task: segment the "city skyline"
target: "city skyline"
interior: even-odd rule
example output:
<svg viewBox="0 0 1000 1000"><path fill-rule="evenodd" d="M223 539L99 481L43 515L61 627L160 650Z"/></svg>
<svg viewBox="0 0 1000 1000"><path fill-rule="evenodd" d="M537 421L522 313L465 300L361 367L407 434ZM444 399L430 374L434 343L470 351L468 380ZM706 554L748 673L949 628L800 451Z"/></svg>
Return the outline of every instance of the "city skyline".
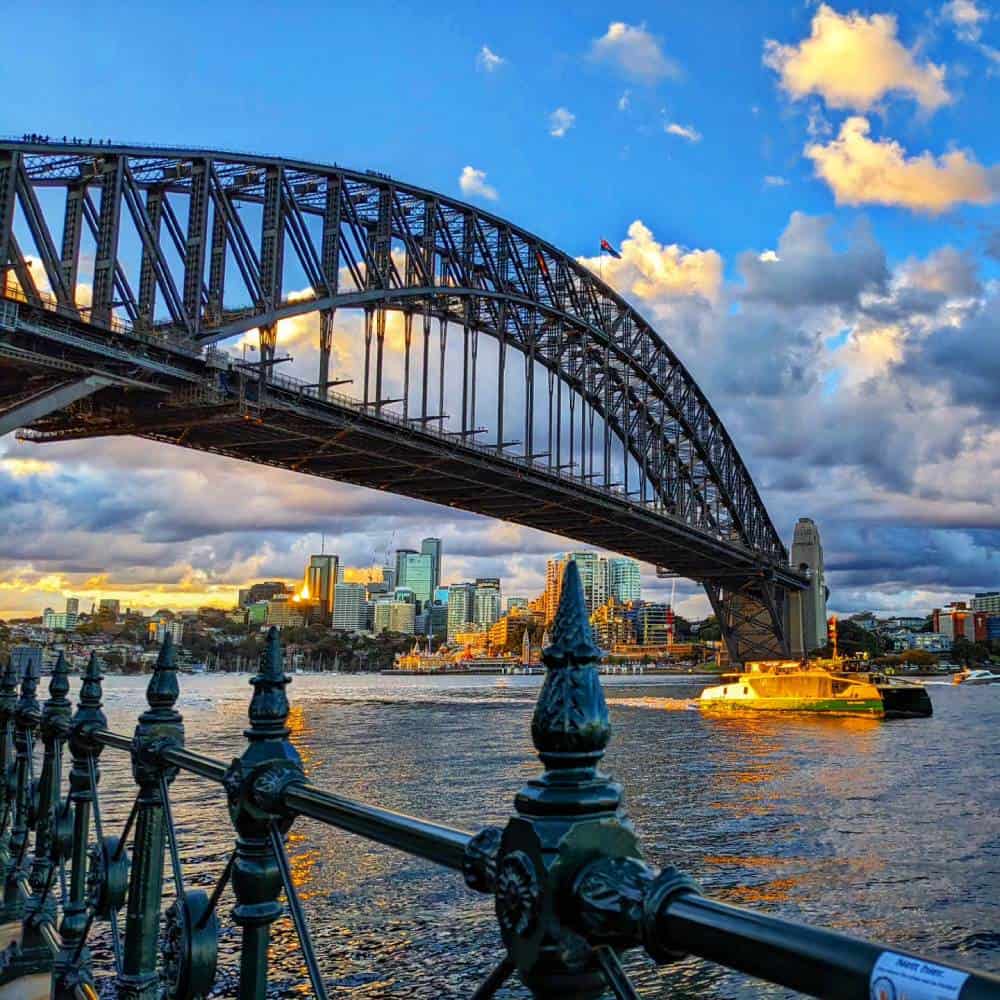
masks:
<svg viewBox="0 0 1000 1000"><path fill-rule="evenodd" d="M329 113L299 84L308 44L280 20L269 24L283 68L227 65L211 44L213 30L241 34L225 3L209 12L204 38L188 39L184 9L137 10L129 28L149 37L184 37L199 87L178 86L166 50L138 55L110 11L92 11L92 25L119 55L93 64L63 29L59 3L43 19L15 10L10 25L25 41L0 67L10 99L0 111L0 131L87 134L258 150L377 169L495 210L574 254L635 304L683 359L725 421L787 545L798 517L813 517L823 534L832 611L906 612L930 608L994 586L999 484L995 357L1000 357L1000 226L996 212L1000 136L984 126L994 112L1000 22L987 5L965 0L920 7L885 1L858 13L847 3L788 7L751 2L737 19L718 2L669 11L646 2L620 12L584 2L566 19L556 10L519 7L500 19L473 11L458 43L444 15L426 10L396 37L374 37L381 10L316 14L316 30L351 30L360 44L345 56L343 94L358 110L349 128L316 126ZM384 494L128 439L37 445L0 441L0 495L7 511L0 564L0 618L35 612L68 594L112 597L144 608L217 604L251 580L295 577L320 532L351 566L379 565L371 556L391 535L442 538L463 580L498 574L523 593L539 588L549 554L573 547L572 541ZM305 376L316 368L315 323L304 320L280 324L278 349L295 357L285 370ZM51 87L63 100L21 85L36 43L52 51ZM407 74L414 36L439 57L437 74L414 93ZM359 319L337 316L337 367L356 368ZM387 47L385 72L373 86L360 59L366 41ZM692 618L708 612L698 587L678 580L677 607ZM104 100L123 72L135 80L126 101ZM671 588L643 566L645 592L664 598ZM147 109L167 85L173 98L152 126ZM387 349L399 351L400 330L390 321ZM428 108L438 123L433 144L425 139ZM239 503L206 503L206 496L239 497ZM599 253L604 238L621 258Z"/></svg>

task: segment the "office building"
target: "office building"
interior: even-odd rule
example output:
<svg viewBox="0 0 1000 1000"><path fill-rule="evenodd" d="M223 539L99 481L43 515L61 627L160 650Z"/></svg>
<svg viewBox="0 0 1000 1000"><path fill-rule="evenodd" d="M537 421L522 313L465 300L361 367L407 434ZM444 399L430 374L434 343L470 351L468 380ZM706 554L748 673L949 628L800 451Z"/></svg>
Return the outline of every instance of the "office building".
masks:
<svg viewBox="0 0 1000 1000"><path fill-rule="evenodd" d="M527 598L520 596L511 596L506 599L505 605L507 612L510 612L519 609L527 610L528 608L529 602Z"/></svg>
<svg viewBox="0 0 1000 1000"><path fill-rule="evenodd" d="M421 554L432 556L433 564L433 589L439 588L441 584L441 570L442 544L440 538L424 538L421 543Z"/></svg>
<svg viewBox="0 0 1000 1000"><path fill-rule="evenodd" d="M435 570L435 562L433 554L401 551L397 553L397 574L396 587L406 587L410 589L421 604L432 601L435 586L434 576Z"/></svg>
<svg viewBox="0 0 1000 1000"><path fill-rule="evenodd" d="M367 596L366 585L357 583L338 583L335 588L335 596L333 616L333 628L353 632L367 630L371 606Z"/></svg>
<svg viewBox="0 0 1000 1000"><path fill-rule="evenodd" d="M290 593L288 586L283 581L265 581L240 590L238 594L238 602L240 606L246 606L263 601L269 600L279 595Z"/></svg>
<svg viewBox="0 0 1000 1000"><path fill-rule="evenodd" d="M395 586L406 585L405 565L407 556L418 554L416 550L406 549L397 549L395 552L394 573L393 580Z"/></svg>
<svg viewBox="0 0 1000 1000"><path fill-rule="evenodd" d="M317 604L317 612L320 622L327 625L331 622L335 607L335 594L339 560L336 555L319 554L311 556L306 570L304 582L305 597Z"/></svg>
<svg viewBox="0 0 1000 1000"><path fill-rule="evenodd" d="M410 635L414 634L415 620L415 604L384 598L375 602L374 611L373 633L378 635L386 631Z"/></svg>
<svg viewBox="0 0 1000 1000"><path fill-rule="evenodd" d="M66 614L78 617L79 613L79 600L75 598L68 598L66 602Z"/></svg>
<svg viewBox="0 0 1000 1000"><path fill-rule="evenodd" d="M608 580L609 584L607 596L623 604L641 600L641 572L639 563L633 559L625 557L616 557L608 560Z"/></svg>
<svg viewBox="0 0 1000 1000"><path fill-rule="evenodd" d="M120 613L120 601L117 599L100 599L98 607L98 614L104 617L112 617L117 618Z"/></svg>
<svg viewBox="0 0 1000 1000"><path fill-rule="evenodd" d="M949 603L944 609L933 609L933 631L947 636L953 640L961 638L973 641L973 617L974 613L968 606L967 601Z"/></svg>

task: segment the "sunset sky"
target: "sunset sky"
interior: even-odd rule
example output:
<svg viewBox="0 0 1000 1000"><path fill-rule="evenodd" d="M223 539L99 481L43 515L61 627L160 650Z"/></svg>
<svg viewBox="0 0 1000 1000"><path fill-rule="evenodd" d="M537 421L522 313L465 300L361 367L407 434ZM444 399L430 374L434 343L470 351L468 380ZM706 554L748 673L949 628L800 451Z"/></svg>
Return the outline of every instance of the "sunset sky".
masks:
<svg viewBox="0 0 1000 1000"><path fill-rule="evenodd" d="M824 538L833 610L922 611L1000 582L1000 12L985 0L867 5L751 2L412 5L382 2L304 6L180 2L169 4L16 4L4 14L5 53L0 63L0 134L33 132L261 152L375 170L488 208L584 259L633 302L686 364L723 418L786 541L798 516L813 516ZM572 544L537 532L393 496L130 439L33 445L0 439L0 618L108 595L146 609L232 603L236 588L259 578L296 577L321 540L351 566L381 564L387 546L417 547L425 534L443 538L446 580L500 575L508 595L539 592L547 556ZM294 374L314 373L316 323L298 318L279 329L279 345L295 356ZM338 316L338 364L356 359L359 322ZM699 617L708 605L694 585L678 586L679 610ZM620 249L622 261L598 260L601 237ZM647 566L647 594L666 594Z"/></svg>

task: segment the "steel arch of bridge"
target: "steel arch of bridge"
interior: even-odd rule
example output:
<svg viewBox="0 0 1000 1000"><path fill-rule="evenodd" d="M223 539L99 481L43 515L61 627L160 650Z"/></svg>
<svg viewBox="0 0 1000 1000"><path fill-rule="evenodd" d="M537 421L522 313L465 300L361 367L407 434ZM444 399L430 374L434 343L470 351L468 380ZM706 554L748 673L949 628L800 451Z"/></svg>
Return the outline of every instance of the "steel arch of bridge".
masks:
<svg viewBox="0 0 1000 1000"><path fill-rule="evenodd" d="M568 456L578 478L637 501L737 556L731 576L715 561L701 573L696 562L666 567L704 581L717 611L734 632L776 635L771 652L784 650L782 588L802 586L743 461L712 406L676 355L635 309L583 265L542 239L478 208L379 174L275 158L190 149L27 142L0 142L0 268L10 270L28 302L45 303L22 248L15 217L34 248L58 311L107 330L124 320L135 332L184 347L204 347L256 328L260 331L263 376L274 360L276 326L281 320L310 313L320 314L318 389L328 397L334 317L339 309L362 310L364 318L363 409L376 416L402 401L404 418L422 426L437 421L428 364L434 324L441 354L439 408L443 408L447 327L462 329L461 420L455 434L462 442L476 435L476 394L485 374L477 369L477 337L484 333L497 341L496 452L503 455L507 351L514 350L524 358L522 446L524 459L560 473ZM406 379L401 400L384 398L383 378L386 320L389 311L403 313ZM537 373L548 373L548 453L535 452ZM76 300L84 233L94 245L92 300L88 307ZM553 397L581 400L578 430L570 409L569 456L561 455L566 428L553 427ZM49 188L63 189L61 235L57 241L43 205ZM310 286L306 294L287 295L288 259ZM765 651L769 641L756 638L730 649L739 658ZM411 350L421 360L418 399L411 398ZM128 264L123 238L126 229L137 250L138 267ZM616 441L624 455L616 471L611 450ZM255 234L245 216L247 205L260 223ZM595 441L595 415L602 439Z"/></svg>

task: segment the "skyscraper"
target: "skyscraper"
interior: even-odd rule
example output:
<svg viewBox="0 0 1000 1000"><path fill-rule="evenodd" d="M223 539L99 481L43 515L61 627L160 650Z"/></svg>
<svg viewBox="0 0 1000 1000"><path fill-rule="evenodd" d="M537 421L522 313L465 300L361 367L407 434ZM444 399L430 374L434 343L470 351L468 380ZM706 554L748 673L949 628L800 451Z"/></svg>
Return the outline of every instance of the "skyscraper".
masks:
<svg viewBox="0 0 1000 1000"><path fill-rule="evenodd" d="M609 589L609 569L608 560L593 551L579 551L559 554L547 562L545 602L545 621L550 622L554 619L560 595L563 570L567 561L571 559L577 563L588 612L592 612L607 600Z"/></svg>
<svg viewBox="0 0 1000 1000"><path fill-rule="evenodd" d="M405 574L406 572L406 556L417 554L416 550L404 549L397 549L395 553L394 576L394 582L395 586L408 586Z"/></svg>
<svg viewBox="0 0 1000 1000"><path fill-rule="evenodd" d="M641 599L641 574L639 564L636 560L625 557L616 557L608 560L609 586L609 595L620 603L627 603Z"/></svg>
<svg viewBox="0 0 1000 1000"><path fill-rule="evenodd" d="M335 605L335 592L338 570L338 556L321 554L311 556L306 572L304 583L309 599L317 603L322 624L330 625Z"/></svg>
<svg viewBox="0 0 1000 1000"><path fill-rule="evenodd" d="M431 554L408 551L397 553L397 565L399 569L399 577L396 582L396 587L406 587L412 590L417 600L422 604L432 601L434 589L434 558Z"/></svg>
<svg viewBox="0 0 1000 1000"><path fill-rule="evenodd" d="M370 605L367 600L365 584L353 583L338 583L335 589L335 600L333 616L333 628L351 631L363 631L366 627Z"/></svg>
<svg viewBox="0 0 1000 1000"><path fill-rule="evenodd" d="M432 556L433 562L433 590L441 585L441 568L442 546L441 539L430 537L422 540L421 545L421 554Z"/></svg>

